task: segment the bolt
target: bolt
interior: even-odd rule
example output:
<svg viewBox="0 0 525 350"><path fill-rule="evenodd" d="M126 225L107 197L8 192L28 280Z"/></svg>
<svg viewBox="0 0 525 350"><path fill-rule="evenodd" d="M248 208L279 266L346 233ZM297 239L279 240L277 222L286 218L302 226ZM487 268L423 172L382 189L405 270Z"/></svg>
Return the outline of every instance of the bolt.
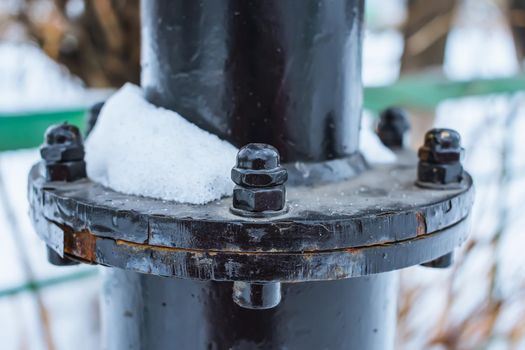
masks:
<svg viewBox="0 0 525 350"><path fill-rule="evenodd" d="M49 263L56 266L66 266L77 265L80 263L79 262L69 259L70 258L60 256L57 252L48 246L46 246L47 250L47 258Z"/></svg>
<svg viewBox="0 0 525 350"><path fill-rule="evenodd" d="M279 151L270 145L258 143L250 143L239 150L237 157L237 163L231 172L231 177L236 185L233 192L233 199L232 210L235 214L250 216L266 216L281 212L285 206L285 189L284 184L288 178L287 171L280 164ZM236 304L244 308L253 309L268 309L277 306L281 299L281 286L280 282L264 283L255 283L235 281L233 285L233 299Z"/></svg>
<svg viewBox="0 0 525 350"><path fill-rule="evenodd" d="M450 267L453 263L454 257L454 253L452 252L444 255L431 261L421 264L421 266L433 268L446 268Z"/></svg>
<svg viewBox="0 0 525 350"><path fill-rule="evenodd" d="M270 145L258 143L250 143L239 150L237 157L237 163L231 172L231 177L236 185L233 191L233 211L238 214L243 215L251 213L269 215L273 213L278 213L284 209L285 205L285 189L284 184L288 178L287 171L280 164L280 157L278 151Z"/></svg>
<svg viewBox="0 0 525 350"><path fill-rule="evenodd" d="M383 111L380 116L380 120L377 126L376 132L383 144L389 148L392 149L402 148L404 144L404 135L410 128L410 126L406 112L402 109L397 107L390 107Z"/></svg>
<svg viewBox="0 0 525 350"><path fill-rule="evenodd" d="M97 122L100 113L102 108L103 108L105 102L99 102L95 104L89 109L89 110L87 114L87 120L86 131L85 135L88 136L91 132Z"/></svg>
<svg viewBox="0 0 525 350"><path fill-rule="evenodd" d="M45 137L45 143L40 149L41 156L44 162L47 181L72 181L86 177L86 168L84 160L84 149L81 135L79 129L75 126L64 123L63 124L51 126L46 130ZM61 256L47 245L47 257L49 262L54 265L59 266L77 265L77 262Z"/></svg>
<svg viewBox="0 0 525 350"><path fill-rule="evenodd" d="M82 138L79 130L76 126L65 123L52 126L46 130L45 137L45 144L40 148L40 152L45 165L46 173L46 179L49 181L74 181L86 177L86 168L84 160L84 150Z"/></svg>
<svg viewBox="0 0 525 350"><path fill-rule="evenodd" d="M259 283L254 283L235 281L233 285L233 299L236 304L244 308L251 309L258 309L258 310L274 308L281 302L281 282Z"/></svg>
<svg viewBox="0 0 525 350"><path fill-rule="evenodd" d="M464 151L461 145L461 139L459 133L450 129L432 129L426 133L424 144L419 150L418 154L419 158L418 171L418 184L422 186L435 185L447 185L461 182L463 175L463 168L461 163L461 159Z"/></svg>

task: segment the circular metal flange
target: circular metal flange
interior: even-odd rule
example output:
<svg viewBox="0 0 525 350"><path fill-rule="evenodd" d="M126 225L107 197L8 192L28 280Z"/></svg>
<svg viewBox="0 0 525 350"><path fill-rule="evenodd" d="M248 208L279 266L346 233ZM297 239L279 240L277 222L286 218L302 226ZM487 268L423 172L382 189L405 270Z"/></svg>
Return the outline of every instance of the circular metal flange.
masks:
<svg viewBox="0 0 525 350"><path fill-rule="evenodd" d="M450 252L465 239L467 232L465 220L471 207L473 198L472 181L467 173L459 189L443 190L422 189L415 185L416 170L414 166L395 164L371 169L352 179L309 187L305 186L288 186L288 213L270 218L249 218L236 216L230 212L230 199L224 199L204 205L192 205L121 194L86 179L70 183L60 182L46 182L37 165L31 170L29 186L32 215L39 233L50 246L69 257L85 261L159 275L218 280L271 281L296 281L346 278L396 269L425 262Z"/></svg>

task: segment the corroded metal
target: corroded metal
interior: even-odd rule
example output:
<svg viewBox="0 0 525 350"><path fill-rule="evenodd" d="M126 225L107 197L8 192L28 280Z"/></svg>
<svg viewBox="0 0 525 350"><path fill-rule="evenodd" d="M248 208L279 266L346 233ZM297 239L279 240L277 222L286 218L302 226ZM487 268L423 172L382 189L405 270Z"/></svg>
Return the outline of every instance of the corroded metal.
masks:
<svg viewBox="0 0 525 350"><path fill-rule="evenodd" d="M281 216L261 219L239 217L230 213L228 198L202 206L175 203L121 194L85 179L72 183L45 181L36 165L31 171L30 196L34 216L42 216L51 224L42 226L41 237L51 242L61 238L53 236L62 234L64 242L63 251L73 258L100 264L165 276L202 279L252 281L299 281L340 279L393 270L429 261L450 252L465 240L468 231L466 221L472 202L472 182L466 174L461 189L445 190L421 189L414 185L415 167L392 165L377 168L347 181L311 187L291 187L288 192L289 211ZM58 224L59 230L50 227Z"/></svg>
<svg viewBox="0 0 525 350"><path fill-rule="evenodd" d="M310 187L290 187L287 194L289 211L281 216L264 219L239 218L230 212L231 199L227 198L201 206L165 201L119 193L87 179L69 183L48 183L40 175L38 165L33 168L30 175L30 190L33 209L51 221L68 224L76 231L86 229L101 237L168 247L209 250L244 251L304 251L337 249L395 242L415 238L420 235L437 231L453 225L468 215L473 199L472 180L466 175L459 189L445 190L421 189L414 184L416 167L398 164L377 167L358 177L341 182ZM208 232L214 232L212 238Z"/></svg>

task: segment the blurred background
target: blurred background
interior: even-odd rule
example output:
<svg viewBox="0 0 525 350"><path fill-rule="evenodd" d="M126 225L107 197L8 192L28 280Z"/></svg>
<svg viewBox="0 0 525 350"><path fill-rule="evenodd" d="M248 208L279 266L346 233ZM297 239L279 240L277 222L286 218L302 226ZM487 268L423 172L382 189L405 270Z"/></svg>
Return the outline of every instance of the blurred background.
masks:
<svg viewBox="0 0 525 350"><path fill-rule="evenodd" d="M525 205L525 146L522 140L525 129L525 81L523 62L525 51L525 0L366 0L367 28L364 41L365 127L372 127L378 112L389 106L402 106L410 113L411 125L410 143L415 149L421 144L424 132L433 126L454 128L461 133L466 153L465 165L474 177L476 185L476 203L473 210L471 240L457 252L455 266L445 270L412 267L401 272L397 348L405 349L525 349L525 255L521 252L525 244L525 216L521 212ZM48 125L66 120L84 127L85 109L103 100L124 82L139 82L140 54L139 0L0 0L0 275L0 337L2 349L98 349L100 336L98 268L87 266L57 268L47 263L44 245L33 231L27 214L26 181L28 170L39 158L37 147L42 141L43 132Z"/></svg>

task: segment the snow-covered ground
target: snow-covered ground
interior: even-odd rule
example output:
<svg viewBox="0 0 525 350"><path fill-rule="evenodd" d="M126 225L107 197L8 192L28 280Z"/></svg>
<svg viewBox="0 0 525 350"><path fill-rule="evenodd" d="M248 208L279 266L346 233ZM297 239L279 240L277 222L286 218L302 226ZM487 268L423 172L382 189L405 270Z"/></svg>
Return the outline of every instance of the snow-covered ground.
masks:
<svg viewBox="0 0 525 350"><path fill-rule="evenodd" d="M110 89L86 90L81 80L71 75L65 68L58 65L35 45L0 41L0 112L22 112L37 110L85 107L105 99L111 91Z"/></svg>
<svg viewBox="0 0 525 350"><path fill-rule="evenodd" d="M7 203L0 201L0 318L2 322L0 329L1 348L6 350L17 349L51 349L48 345L53 342L57 349L97 349L99 344L98 297L98 281L95 274L88 275L94 268L83 265L65 268L56 267L47 263L45 248L43 244L34 232L27 214L28 210L26 185L29 168L40 158L36 150L18 151L0 153L0 193L5 190L9 199L9 205L15 212L13 216L6 208ZM22 286L30 281L45 281L56 278L78 275L92 276L46 287L39 292L32 292L30 289L12 296L2 296L2 292L18 286ZM45 336L48 331L53 337Z"/></svg>
<svg viewBox="0 0 525 350"><path fill-rule="evenodd" d="M520 214L525 202L525 161L521 137L525 128L525 93L511 96L491 96L461 99L442 103L436 110L435 126L453 128L461 133L466 151L465 167L475 178L476 200L472 215L472 238L468 255L464 254L465 246L458 250L456 268L444 270L435 270L418 267L409 268L402 272L402 292L399 306L408 313L399 323L398 344L400 349L445 349L444 343L450 342L448 348L477 349L525 349L523 327L525 308L523 294L525 290L525 258L520 249L525 243L525 234L522 229L524 216ZM486 1L467 1L458 16L458 25L449 36L444 73L453 79L506 76L515 74L519 68L511 37L496 9ZM397 35L386 32L378 35L383 41L385 36L391 36L390 42L394 47L402 41ZM400 51L390 47L390 52L399 56ZM368 40L369 45L374 45L373 40ZM432 346L432 340L439 341Z"/></svg>
<svg viewBox="0 0 525 350"><path fill-rule="evenodd" d="M524 322L525 309L523 293L525 289L525 255L521 253L525 238L521 209L525 203L525 161L521 139L525 126L525 96L519 94L512 96L493 96L447 101L437 108L436 126L456 128L462 135L466 152L465 165L475 178L477 195L472 221L472 239L476 243L468 255L458 254L459 268L448 270L436 270L414 267L402 272L402 306L407 308L408 317L402 319L399 326L399 349L431 349L427 344L430 338L444 335L451 337L465 318L482 330L488 321L482 314L489 292L503 300L518 299L504 305L496 322L496 333L489 336L488 349L511 349L508 339L509 328ZM0 179L17 215L6 215L6 203L0 202L0 317L4 321L0 329L1 349L47 349L51 338L57 349L97 349L99 336L98 307L98 281L96 277L89 277L45 288L40 293L26 292L2 297L2 290L23 284L30 278L41 280L93 270L85 266L57 268L47 264L43 244L34 233L27 217L26 176L30 166L39 158L36 150L0 153ZM483 26L478 22L476 12L488 2L468 0L470 9L459 14L458 26L451 35L448 43L445 73L452 78L488 77L514 74L519 68L509 34L494 11L483 12ZM32 47L21 57L11 45L10 51L4 51L6 46L0 45L0 110L53 106L82 96L83 87L79 81L64 74L63 70L52 64ZM366 32L364 51L364 80L367 85L380 85L395 81L399 75L399 60L401 53L402 37L395 29ZM399 1L389 1L390 13L398 13L378 20L388 22L403 15ZM3 68L3 63L26 67L27 72L14 77ZM497 286L491 293L489 284L494 258L498 261L496 274ZM475 332L458 336L471 337L462 344L476 341L476 336ZM8 78L20 81L16 87L6 83ZM523 333L516 348L525 348ZM499 231L501 236L495 249L494 238ZM365 122L363 127L372 128L371 123ZM444 349L443 345L435 345L434 349ZM505 149L509 157L501 157ZM377 3L385 0L369 0Z"/></svg>

